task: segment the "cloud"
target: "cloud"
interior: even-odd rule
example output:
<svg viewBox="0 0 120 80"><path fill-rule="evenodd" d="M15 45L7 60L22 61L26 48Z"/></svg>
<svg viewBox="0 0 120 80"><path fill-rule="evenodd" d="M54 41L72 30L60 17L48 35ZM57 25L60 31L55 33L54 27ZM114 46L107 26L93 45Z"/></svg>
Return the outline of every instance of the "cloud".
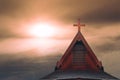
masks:
<svg viewBox="0 0 120 80"><path fill-rule="evenodd" d="M99 52L103 53L103 54L107 53L111 54L111 52L115 51L119 51L119 49L120 45L115 43L120 43L120 41L115 42L110 43L108 42L109 43L106 42L105 44L98 46L96 46L96 48L98 51Z"/></svg>
<svg viewBox="0 0 120 80"><path fill-rule="evenodd" d="M26 56L26 52L20 53L16 55L17 54L3 55L5 54L1 55L0 56L0 80L11 80L15 79L19 80L23 79L22 80L30 79L31 80L37 80L41 78L39 77L42 77L47 74L53 71L57 60L59 59L60 55L52 55L41 57L39 56L29 57L29 53L31 53L31 51L26 51L28 52Z"/></svg>
<svg viewBox="0 0 120 80"><path fill-rule="evenodd" d="M20 79L24 80L28 79L33 80L37 80L46 75L52 72L53 71L57 61L59 60L62 55L57 54L55 55L50 55L42 57L41 56L37 56L37 55L33 57L34 56L30 57L29 58L29 53L30 55L31 51L27 51L27 52L20 53L16 55L17 54L3 55L5 54L1 55L0 56L0 75L1 73L0 78L2 80L14 80L12 79L22 80ZM119 75L120 74L119 71L119 67L120 65L118 64L119 62L119 53L117 52L118 53L114 52L117 54L112 53L113 54L106 54L102 56L101 55L101 59L105 68L106 71L111 73L112 74L118 76L116 77L120 77ZM118 73L117 71L118 69ZM116 74L117 72L118 74ZM117 58L116 56L117 55Z"/></svg>
<svg viewBox="0 0 120 80"><path fill-rule="evenodd" d="M108 4L103 6L99 9L97 9L92 12L88 13L85 15L84 15L83 19L87 20L85 21L96 23L94 22L103 23L108 23L108 25L111 21L112 23L116 22L120 22L120 15L119 17L120 11L118 7L120 7L119 2L120 4L120 1L118 0L117 1L115 0L115 2L111 3Z"/></svg>
<svg viewBox="0 0 120 80"><path fill-rule="evenodd" d="M52 16L54 18L55 18L60 21L73 21L81 17L82 21L93 22L100 21L104 22L119 21L120 18L119 17L120 10L119 9L119 0L112 0L108 2L109 1L99 0L100 1L92 0L88 0L84 1L80 0L76 0L72 1L73 0L58 1L54 0L48 1L30 0L23 0L19 1L13 0L1 0L0 3L1 3L1 7L0 12L4 14L4 15L13 16L14 18L18 17L19 18L28 18L32 17L36 15L37 16L41 16L39 17L45 16L43 17Z"/></svg>
<svg viewBox="0 0 120 80"><path fill-rule="evenodd" d="M1 78L4 80L22 79L28 79L28 77L32 77L33 80L35 80L36 75L37 76L41 76L45 75L49 72L47 71L52 71L56 62L60 57L62 55L58 56L47 56L43 58L39 56L40 57L36 57L36 49L35 48L35 53L33 50L32 51L29 49L38 47L43 53L47 50L46 49L50 50L46 53L52 54L51 53L59 54L63 53L68 46L70 42L74 37L74 34L75 36L77 30L72 28L72 24L76 22L78 18L80 18L82 23L86 23L86 27L82 31L82 32L86 39L88 41L98 57L102 58L102 62L105 62L105 67L109 68L110 72L110 68L106 65L111 65L112 61L115 62L115 60L117 65L119 60L118 56L120 51L119 50L120 45L117 43L120 43L120 23L119 25L120 19L120 11L119 6L120 0L83 0L63 0L11 0L0 0L0 51L1 49L0 58L0 70L4 72L5 70L5 73L0 73L3 77ZM27 26L22 26L27 23L32 23L30 22L37 18L41 18L40 19L46 21L54 21L58 22L58 26L55 26L61 28L61 29L56 35L53 39L58 40L55 44L55 46L50 44L49 46L47 43L47 47L40 49L42 47L38 46L38 42L31 40L26 40L23 38L32 38L25 34L28 28ZM112 73L115 68L117 74L117 72L118 68L113 64L112 64L114 68L113 67L111 71ZM107 55L110 57L110 62L106 61ZM25 50L29 50L31 51L26 52L20 53ZM7 54L3 53L5 52L10 52ZM113 54L115 58L112 58ZM15 40L19 38L20 40ZM34 55L30 54L34 53ZM117 59L115 59L116 56Z"/></svg>
<svg viewBox="0 0 120 80"><path fill-rule="evenodd" d="M120 41L120 35L114 38L113 39L113 40L118 41Z"/></svg>
<svg viewBox="0 0 120 80"><path fill-rule="evenodd" d="M89 0L85 1L79 0L69 1L71 0L59 1L53 0L49 1L31 0L22 0L18 1L14 0L0 0L0 36L3 37L17 37L17 36L22 38L23 37L27 37L21 34L23 33L22 30L26 29L25 28L25 25L24 27L20 25L29 22L37 17L37 18L49 20L55 20L55 21L63 23L65 25L67 25L75 22L77 20L75 19L81 18L81 21L85 23L93 23L98 25L98 23L101 24L105 24L103 23L109 24L120 21L120 15L119 17L120 12L119 7L119 0L112 0L108 2L109 1L99 0L100 1L93 0ZM17 33L14 30L19 31L21 30L21 32ZM21 26L23 29L19 29ZM62 28L66 26L61 26ZM90 27L94 27L96 26L92 26Z"/></svg>
<svg viewBox="0 0 120 80"><path fill-rule="evenodd" d="M18 7L22 5L19 3L22 3L15 0L0 0L0 14L3 15L7 14L8 16L12 11L12 13L16 11L18 11L16 10L20 8Z"/></svg>
<svg viewBox="0 0 120 80"><path fill-rule="evenodd" d="M98 51L99 52L103 52L104 54L107 53L111 54L111 52L118 51L119 53L120 48L119 50L120 44L117 43L120 43L120 39L119 38L120 36L119 35L115 37L111 37L107 38L111 41L105 41L105 43L98 46L96 46L96 48Z"/></svg>
<svg viewBox="0 0 120 80"><path fill-rule="evenodd" d="M108 1L98 0L100 1L93 0L89 0L85 1L79 0L70 1L66 0L67 1L59 1L59 4L56 4L54 5L58 7L54 9L57 11L55 12L60 12L56 15L54 16L56 16L63 21L70 22L72 22L79 18L81 19L81 21L85 22L92 23L96 24L96 22L99 23L103 23L118 22L120 21L120 17L119 16L120 12L119 7L120 7L119 5L120 1L118 0L113 0L109 1L109 4Z"/></svg>
<svg viewBox="0 0 120 80"><path fill-rule="evenodd" d="M120 78L120 71L119 66L120 68L119 60L120 54L119 56L119 51L112 51L108 53L112 53L110 54L105 54L99 58L101 58L101 59L106 72L108 72L113 75L119 78Z"/></svg>

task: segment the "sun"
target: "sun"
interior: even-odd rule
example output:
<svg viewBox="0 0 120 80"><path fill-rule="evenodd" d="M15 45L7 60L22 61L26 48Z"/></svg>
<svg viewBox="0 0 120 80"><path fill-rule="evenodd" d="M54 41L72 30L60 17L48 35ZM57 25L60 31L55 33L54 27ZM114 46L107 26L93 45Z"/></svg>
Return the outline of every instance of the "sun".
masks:
<svg viewBox="0 0 120 80"><path fill-rule="evenodd" d="M31 35L35 37L50 37L54 36L55 32L55 28L51 25L47 23L35 23L32 25L31 26L29 31L30 35Z"/></svg>

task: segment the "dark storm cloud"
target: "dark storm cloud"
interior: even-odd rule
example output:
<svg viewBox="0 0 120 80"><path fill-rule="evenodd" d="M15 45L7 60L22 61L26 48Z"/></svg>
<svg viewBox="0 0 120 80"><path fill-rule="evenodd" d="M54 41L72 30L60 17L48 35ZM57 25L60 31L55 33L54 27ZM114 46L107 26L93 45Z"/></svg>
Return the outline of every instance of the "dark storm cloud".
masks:
<svg viewBox="0 0 120 80"><path fill-rule="evenodd" d="M112 40L120 41L120 35L116 37Z"/></svg>
<svg viewBox="0 0 120 80"><path fill-rule="evenodd" d="M63 1L59 0L42 1L38 0L0 0L0 31L2 28L6 28L0 33L0 36L5 37L3 36L8 37L6 36L11 37L17 36L19 37L21 35L16 34L11 31L8 31L10 30L8 27L4 27L5 25L9 26L13 26L11 28L11 30L13 29L14 31L14 27L18 27L19 26L9 24L9 22L17 23L18 22L25 21L23 22L28 21L34 17L38 16L39 17L47 17L50 19L49 17L51 17L51 21L53 19L59 22L61 22L65 24L72 23L73 23L77 20L76 19L80 18L82 22L87 23L95 23L93 24L100 23L107 23L107 24L115 22L119 22L120 20L120 11L119 7L120 0L100 0L85 0L87 1L80 0L76 0L72 1L68 0ZM20 25L20 23L17 24Z"/></svg>
<svg viewBox="0 0 120 80"><path fill-rule="evenodd" d="M96 49L99 51L97 52L104 52L102 53L106 52L104 53L110 53L110 55L112 51L119 51L120 49L120 43L119 45L120 41L120 36L115 36L117 37L108 37L106 38L110 40L110 42L105 41L107 42L101 45L97 46L96 45Z"/></svg>
<svg viewBox="0 0 120 80"><path fill-rule="evenodd" d="M10 54L6 55L4 54L0 55L0 80L22 80L20 79L25 80L38 80L45 75L46 75L54 70L54 65L55 67L56 61L61 57L58 55L54 55L50 56L52 55L42 57L38 56L32 57L28 57L29 55L24 55L27 53L25 52L26 53L22 52L24 53L14 54ZM28 53L29 54L29 50ZM47 73L46 71L47 69Z"/></svg>
<svg viewBox="0 0 120 80"><path fill-rule="evenodd" d="M100 22L104 23L108 22L106 23L113 22L111 23L116 22L120 22L120 8L119 10L120 4L119 6L120 1L118 0L117 2L113 3L110 4L99 9L97 9L92 12L88 13L85 15L84 14L83 20L86 20L88 22Z"/></svg>
<svg viewBox="0 0 120 80"><path fill-rule="evenodd" d="M23 3L23 1L22 0L18 1L20 0L0 0L0 14L4 16L8 15L8 16L12 14L14 15L14 13L15 13L20 9L22 8L20 7L24 6Z"/></svg>
<svg viewBox="0 0 120 80"><path fill-rule="evenodd" d="M120 0L111 0L107 1L107 0L106 1L100 0L94 0L80 1L80 0L78 1L74 0L76 1L71 1L66 4L69 4L68 9L68 10L70 9L72 10L68 11L68 14L63 15L64 19L69 20L74 20L78 18L80 18L82 21L92 23L90 22L95 23L97 22L102 23L100 22L104 23L115 22L120 22L120 8L119 10L120 4L119 6Z"/></svg>
<svg viewBox="0 0 120 80"><path fill-rule="evenodd" d="M0 0L0 14L5 14L5 13L9 14L9 12L11 12L17 9L16 5L17 6L16 1L15 4L13 0Z"/></svg>
<svg viewBox="0 0 120 80"><path fill-rule="evenodd" d="M108 43L98 46L96 46L96 49L100 52L104 52L102 53L108 52L106 53L110 52L115 51L119 51L120 47L119 49L120 45L119 44L115 44L118 43L120 43L120 42L112 43ZM112 53L110 53L110 54L111 54Z"/></svg>
<svg viewBox="0 0 120 80"><path fill-rule="evenodd" d="M119 6L120 1L118 0L105 0L107 1L101 0L85 0L87 1L80 0L76 0L72 1L68 0L63 1L55 0L47 1L31 0L19 0L21 1L15 0L0 0L0 13L2 13L2 14L17 17L22 16L24 17L29 16L30 18L33 14L34 16L36 13L40 15L38 16L53 16L59 20L68 21L73 21L79 18L81 18L82 21L93 22L111 22L120 21L120 8L119 10L120 4ZM30 16L29 15L30 14L32 15L31 16ZM24 14L29 14L27 15ZM16 13L16 16L15 15Z"/></svg>

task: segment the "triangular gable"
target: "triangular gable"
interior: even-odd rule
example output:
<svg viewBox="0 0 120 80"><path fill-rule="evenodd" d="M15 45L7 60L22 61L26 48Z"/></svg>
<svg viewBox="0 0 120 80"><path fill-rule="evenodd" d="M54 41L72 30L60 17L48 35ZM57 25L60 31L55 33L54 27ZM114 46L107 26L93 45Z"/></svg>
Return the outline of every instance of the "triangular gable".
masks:
<svg viewBox="0 0 120 80"><path fill-rule="evenodd" d="M80 70L93 70L98 71L102 69L103 69L101 62L99 61L95 55L92 50L87 43L80 31L79 30L72 42L68 48L65 53L57 64L56 67L56 69L61 70L75 70L73 69Z"/></svg>

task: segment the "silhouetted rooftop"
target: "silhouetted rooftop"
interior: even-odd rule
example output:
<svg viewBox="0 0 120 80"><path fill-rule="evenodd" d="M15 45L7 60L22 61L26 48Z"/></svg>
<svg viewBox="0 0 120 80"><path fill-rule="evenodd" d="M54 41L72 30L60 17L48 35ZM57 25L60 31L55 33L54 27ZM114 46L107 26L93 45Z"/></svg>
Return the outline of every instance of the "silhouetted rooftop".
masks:
<svg viewBox="0 0 120 80"><path fill-rule="evenodd" d="M100 79L104 80L102 79L107 80L120 80L114 77L109 74L107 74L107 73L102 71L100 72L86 71L81 71L75 70L73 71L56 71L44 77L43 79L47 79L52 80L53 79L57 80L61 79L59 80L64 79L75 79L79 78L86 79L97 79L100 80L98 79L102 80Z"/></svg>

